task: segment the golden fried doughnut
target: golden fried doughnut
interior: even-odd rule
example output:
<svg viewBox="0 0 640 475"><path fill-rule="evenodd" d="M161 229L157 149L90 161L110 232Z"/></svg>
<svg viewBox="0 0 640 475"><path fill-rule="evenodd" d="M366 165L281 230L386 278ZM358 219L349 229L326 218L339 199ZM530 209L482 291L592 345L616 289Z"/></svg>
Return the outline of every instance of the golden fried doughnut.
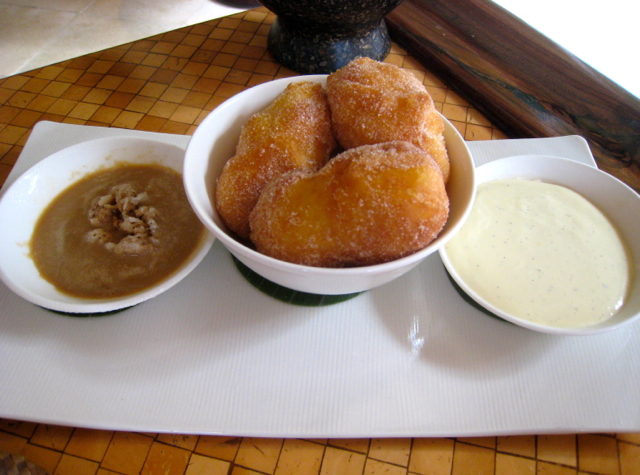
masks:
<svg viewBox="0 0 640 475"><path fill-rule="evenodd" d="M398 140L407 141L430 153L441 168L446 183L449 177L450 167L443 134L444 124L441 117L435 108L433 101L423 84L411 73L391 64L376 61L369 58L357 58L327 78L327 94L331 110L335 134L340 145L346 149L364 145Z"/></svg>
<svg viewBox="0 0 640 475"><path fill-rule="evenodd" d="M245 239L249 237L249 215L264 186L275 177L284 172L299 168L315 170L325 164L336 144L332 130L330 114L325 92L320 84L305 81L291 84L264 110L252 116L242 128L235 155L226 164L217 182L215 197L216 208L226 225L239 236Z"/></svg>
<svg viewBox="0 0 640 475"><path fill-rule="evenodd" d="M294 171L280 176L265 188L251 214L251 238L259 252L288 262L321 267L338 267L376 264L403 257L427 246L441 231L448 217L449 202L440 168L428 153L407 142L388 142L380 144L362 146L345 151L331 160L320 171Z"/></svg>

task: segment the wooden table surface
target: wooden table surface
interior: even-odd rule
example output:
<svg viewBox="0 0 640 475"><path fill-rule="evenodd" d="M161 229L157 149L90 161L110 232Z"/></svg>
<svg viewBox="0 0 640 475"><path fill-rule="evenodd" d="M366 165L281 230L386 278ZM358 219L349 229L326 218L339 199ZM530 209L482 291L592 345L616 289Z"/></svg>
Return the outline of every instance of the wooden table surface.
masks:
<svg viewBox="0 0 640 475"><path fill-rule="evenodd" d="M0 451L20 454L52 473L81 475L88 474L233 474L424 474L583 474L623 475L640 474L640 434L579 434L466 438L330 439L277 439L120 432L47 425L24 421L0 420ZM0 184L4 182L28 138L33 126L41 120L189 135L212 109L228 98L250 86L294 74L275 63L266 48L266 36L274 16L264 8L254 10L188 27L0 80ZM395 43L387 61L409 70L424 82L442 113L461 131L466 140L505 139L505 134Z"/></svg>

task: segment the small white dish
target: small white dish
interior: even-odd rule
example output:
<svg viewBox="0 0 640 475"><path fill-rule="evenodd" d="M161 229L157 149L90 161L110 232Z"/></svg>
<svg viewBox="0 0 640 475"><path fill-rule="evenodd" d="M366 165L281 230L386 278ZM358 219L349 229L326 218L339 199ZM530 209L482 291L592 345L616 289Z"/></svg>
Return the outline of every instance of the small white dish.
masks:
<svg viewBox="0 0 640 475"><path fill-rule="evenodd" d="M377 265L341 269L304 266L281 261L261 254L237 241L231 235L216 211L213 201L216 180L226 162L234 155L242 125L255 113L265 109L291 82L308 81L326 84L326 75L314 75L281 79L259 85L242 92L220 105L207 116L195 131L186 151L184 173L185 188L193 208L204 224L237 259L264 278L293 290L322 295L337 295L361 292L387 283L409 271L442 246L460 227L469 213L475 193L474 165L469 151L463 139L454 126L445 119L445 137L451 165L451 174L447 188L450 200L450 214L446 226L437 238L425 248L413 254L397 260Z"/></svg>
<svg viewBox="0 0 640 475"><path fill-rule="evenodd" d="M514 316L499 309L489 303L475 292L470 287L456 270L449 257L446 246L441 248L439 252L445 267L453 279L464 292L476 302L490 312L506 320L526 328L541 332L560 335L588 335L612 330L640 319L640 218L640 195L621 181L598 169L575 161L562 158L537 155L522 155L496 160L477 167L477 185L494 180L516 178L541 181L566 187L580 194L607 215L619 232L629 251L633 273L627 298L623 306L609 319L594 325L570 328L561 328L537 324Z"/></svg>
<svg viewBox="0 0 640 475"><path fill-rule="evenodd" d="M84 299L71 296L58 291L52 284L42 278L29 255L29 242L36 222L45 208L63 190L89 173L102 168L108 168L120 162L147 163L160 164L182 173L184 151L177 146L153 140L130 137L110 137L80 143L57 152L37 163L23 174L10 186L4 190L0 198L0 277L11 290L25 299L37 305L51 310L68 313L104 313L132 306L156 296L174 286L193 270L204 257L215 239L210 233L206 233L197 249L188 261L167 279L141 292L124 297L105 299Z"/></svg>

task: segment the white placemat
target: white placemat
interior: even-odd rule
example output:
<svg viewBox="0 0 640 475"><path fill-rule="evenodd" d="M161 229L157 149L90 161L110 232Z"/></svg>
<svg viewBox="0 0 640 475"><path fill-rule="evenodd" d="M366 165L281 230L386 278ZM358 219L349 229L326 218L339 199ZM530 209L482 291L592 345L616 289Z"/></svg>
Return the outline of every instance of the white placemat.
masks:
<svg viewBox="0 0 640 475"><path fill-rule="evenodd" d="M0 285L0 417L38 422L104 429L251 436L302 437L464 436L539 433L640 431L640 323L606 334L584 337L560 337L536 333L486 315L465 303L451 286L437 254L397 281L334 306L310 308L285 304L259 292L244 280L223 248L216 242L205 260L185 281L157 298L112 316L77 318L59 315L35 307ZM36 126L7 182L11 182L32 164L58 150L80 141L115 135L139 135L159 139L185 147L190 137L42 122ZM469 142L478 164L505 156L536 153L560 156L594 164L586 142L579 137Z"/></svg>

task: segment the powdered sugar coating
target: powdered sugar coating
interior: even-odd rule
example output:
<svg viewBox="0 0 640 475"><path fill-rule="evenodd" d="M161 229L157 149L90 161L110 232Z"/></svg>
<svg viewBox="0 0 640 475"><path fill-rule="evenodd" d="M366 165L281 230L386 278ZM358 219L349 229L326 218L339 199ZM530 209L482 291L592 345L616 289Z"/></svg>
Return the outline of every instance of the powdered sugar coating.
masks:
<svg viewBox="0 0 640 475"><path fill-rule="evenodd" d="M274 180L265 188L251 214L251 238L258 251L275 258L304 265L324 267L337 267L371 265L397 259L423 248L435 239L448 220L449 202L441 170L435 161L429 154L409 143L397 141L353 148L337 156L317 172L299 170L285 174Z"/></svg>
<svg viewBox="0 0 640 475"><path fill-rule="evenodd" d="M413 74L394 65L365 58L358 58L329 76L327 80L327 96L331 110L334 129L339 144L345 149L366 145L399 140L409 142L430 153L442 170L445 183L448 181L450 165L443 135L444 124L434 105L433 100L424 86Z"/></svg>
<svg viewBox="0 0 640 475"><path fill-rule="evenodd" d="M215 197L217 210L227 226L239 236L245 239L249 237L249 215L262 190L267 183L282 173L296 169L316 170L325 164L336 145L332 129L329 109L324 90L320 84L305 81L290 84L265 110L254 115L243 125L236 151L236 155L227 162L218 180Z"/></svg>

